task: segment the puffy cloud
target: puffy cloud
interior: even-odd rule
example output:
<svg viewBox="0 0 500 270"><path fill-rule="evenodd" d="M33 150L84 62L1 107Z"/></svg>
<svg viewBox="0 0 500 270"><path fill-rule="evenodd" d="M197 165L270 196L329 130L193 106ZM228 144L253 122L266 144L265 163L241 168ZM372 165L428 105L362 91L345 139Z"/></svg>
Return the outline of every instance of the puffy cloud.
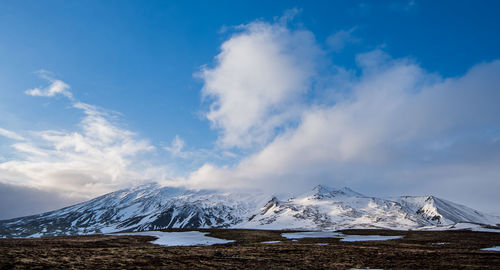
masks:
<svg viewBox="0 0 500 270"><path fill-rule="evenodd" d="M314 183L323 183L338 186L348 185L370 193L424 193L443 194L453 199L490 210L499 211L491 202L496 198L488 190L493 187L499 188L500 136L499 84L500 60L474 66L463 76L455 78L443 78L436 74L429 74L411 59L393 59L382 51L376 51L358 55L357 60L362 75L344 81L346 90L331 104L313 104L303 107L296 128L290 128L276 137L261 150L245 158L234 167L220 167L210 164L205 164L186 179L189 184L198 187L215 187L238 188L261 187L266 189L299 191L309 187ZM325 88L319 91L337 91ZM479 193L471 194L470 189Z"/></svg>
<svg viewBox="0 0 500 270"><path fill-rule="evenodd" d="M52 97L59 94L64 96L70 99L73 99L73 95L69 90L70 86L64 82L60 80L55 79L50 76L50 72L43 70L38 72L40 77L46 80L51 84L43 88L35 88L24 91L28 95L35 96Z"/></svg>
<svg viewBox="0 0 500 270"><path fill-rule="evenodd" d="M219 140L219 145L223 147L238 147L245 148L266 143L275 133L276 129L282 126L289 120L300 114L298 99L311 88L311 78L315 73L317 62L316 58L322 53L316 45L313 34L306 30L290 30L284 24L285 22L270 24L259 22L254 22L240 27L240 32L235 34L222 45L220 54L215 59L215 66L211 68L204 68L199 75L204 80L203 97L211 102L210 110L206 115L215 129L219 129L222 135Z"/></svg>

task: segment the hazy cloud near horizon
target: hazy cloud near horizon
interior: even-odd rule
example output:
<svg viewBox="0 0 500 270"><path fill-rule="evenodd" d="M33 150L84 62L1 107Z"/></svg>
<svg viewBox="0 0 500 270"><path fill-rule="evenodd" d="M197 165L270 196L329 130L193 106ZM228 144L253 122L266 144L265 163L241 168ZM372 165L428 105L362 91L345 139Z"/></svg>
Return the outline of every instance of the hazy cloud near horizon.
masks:
<svg viewBox="0 0 500 270"><path fill-rule="evenodd" d="M33 215L48 211L57 209L81 202L85 198L72 197L68 197L64 194L43 189L38 189L33 187L0 183L0 220L13 218L21 216Z"/></svg>
<svg viewBox="0 0 500 270"><path fill-rule="evenodd" d="M195 152L183 152L185 142L177 136L170 146L162 148L115 122L116 115L96 106L77 101L70 91L69 83L41 74L50 85L26 90L26 94L45 98L62 95L83 115L74 131L47 130L23 132L0 128L0 135L12 140L13 157L0 162L0 185L20 196L39 193L40 197L12 206L21 214L34 213L26 205L38 204L41 211L60 206L60 202L75 202L128 186L153 180L195 188L236 189L264 189L274 192L298 192L310 189L317 183L336 187L347 186L367 195L433 194L490 212L500 213L498 195L496 191L500 190L500 105L500 76L500 61L476 64L460 77L447 78L426 71L415 60L407 58L396 59L379 49L358 54L355 61L359 72L335 65L327 52L329 45L317 42L313 33L303 28L293 29L286 24L287 19L271 23L257 21L241 26L222 44L220 53L214 58L214 63L203 68L196 74L204 83L201 92L204 102L211 106L204 116L218 134L213 153L229 153L233 150L248 153L233 165L216 165L209 161L195 171L185 171L183 177L169 177L169 164L156 165L154 153L162 149L181 159L196 158ZM334 35L337 52L353 40L350 34L341 33ZM12 196L0 196L2 205L13 201ZM11 211L0 216L12 218ZM204 154L206 159L215 155Z"/></svg>

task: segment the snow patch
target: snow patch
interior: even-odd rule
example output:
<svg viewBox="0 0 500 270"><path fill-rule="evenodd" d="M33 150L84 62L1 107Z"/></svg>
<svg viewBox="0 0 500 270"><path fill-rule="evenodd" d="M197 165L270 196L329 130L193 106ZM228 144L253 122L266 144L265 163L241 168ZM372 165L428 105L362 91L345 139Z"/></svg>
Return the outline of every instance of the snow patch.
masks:
<svg viewBox="0 0 500 270"><path fill-rule="evenodd" d="M484 248L480 250L487 251L500 251L500 246L496 246L489 248Z"/></svg>
<svg viewBox="0 0 500 270"><path fill-rule="evenodd" d="M282 242L280 241L267 241L263 242L260 243L264 244L274 244Z"/></svg>
<svg viewBox="0 0 500 270"><path fill-rule="evenodd" d="M340 238L340 241L348 242L367 241L383 241L403 238L405 236L391 236L369 235L347 235L337 232L319 231L314 232L306 232L286 233L282 233L282 237L289 239L315 238Z"/></svg>
<svg viewBox="0 0 500 270"><path fill-rule="evenodd" d="M234 240L229 240L221 239L213 237L206 236L207 233L196 231L174 232L149 231L145 232L118 233L110 235L122 235L145 236L150 236L157 237L157 239L149 243L165 246L184 246L207 245L222 244L234 242Z"/></svg>
<svg viewBox="0 0 500 270"><path fill-rule="evenodd" d="M461 222L463 223L457 223L452 225L442 226L425 226L413 229L415 230L432 231L438 231L457 230L467 230L479 232L489 232L500 233L500 229L488 228L483 226L483 225L472 223L467 223Z"/></svg>
<svg viewBox="0 0 500 270"><path fill-rule="evenodd" d="M403 238L405 236L389 236L371 235L344 235L340 241L347 242L369 241L384 241Z"/></svg>
<svg viewBox="0 0 500 270"><path fill-rule="evenodd" d="M432 245L446 245L450 243L448 242L435 242L437 243L432 243Z"/></svg>
<svg viewBox="0 0 500 270"><path fill-rule="evenodd" d="M289 239L293 239L314 238L340 238L344 235L341 233L336 232L320 231L315 231L311 232L302 232L286 233L282 233L281 236L286 238Z"/></svg>

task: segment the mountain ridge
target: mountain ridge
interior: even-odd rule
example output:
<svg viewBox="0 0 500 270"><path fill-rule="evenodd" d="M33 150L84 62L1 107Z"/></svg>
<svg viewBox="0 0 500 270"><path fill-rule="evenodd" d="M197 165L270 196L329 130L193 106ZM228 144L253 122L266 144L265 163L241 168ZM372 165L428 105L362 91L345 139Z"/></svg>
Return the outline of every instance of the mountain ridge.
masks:
<svg viewBox="0 0 500 270"><path fill-rule="evenodd" d="M79 204L40 214L0 221L0 237L29 237L119 232L124 231L142 231L169 228L212 228L217 227L232 228L280 229L334 230L352 228L379 228L407 230L432 227L445 228L464 222L496 227L500 224L500 217L489 215L459 204L433 196L403 196L384 199L364 195L346 187L336 189L322 185L315 186L311 191L281 200L271 194L231 192L225 192L210 190L190 190L182 188L166 187L151 183L109 193Z"/></svg>

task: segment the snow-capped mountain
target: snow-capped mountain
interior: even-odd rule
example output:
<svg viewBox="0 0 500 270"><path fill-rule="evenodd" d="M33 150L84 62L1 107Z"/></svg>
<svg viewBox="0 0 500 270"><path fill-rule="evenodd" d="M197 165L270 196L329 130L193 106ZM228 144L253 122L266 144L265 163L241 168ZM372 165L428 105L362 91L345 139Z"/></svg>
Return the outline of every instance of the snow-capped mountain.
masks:
<svg viewBox="0 0 500 270"><path fill-rule="evenodd" d="M312 190L298 196L282 200L267 194L221 192L205 190L194 191L181 188L163 187L156 184L149 184L107 194L89 201L58 210L37 215L0 221L0 237L19 237L53 235L106 233L124 231L140 231L167 228L204 228L217 227L279 229L323 229L334 230L346 228L370 228L413 229L431 226L447 226L464 222L497 226L500 222L500 217L488 215L458 204L431 196L413 197L407 196L385 199L366 196L347 188L333 189L319 185Z"/></svg>

